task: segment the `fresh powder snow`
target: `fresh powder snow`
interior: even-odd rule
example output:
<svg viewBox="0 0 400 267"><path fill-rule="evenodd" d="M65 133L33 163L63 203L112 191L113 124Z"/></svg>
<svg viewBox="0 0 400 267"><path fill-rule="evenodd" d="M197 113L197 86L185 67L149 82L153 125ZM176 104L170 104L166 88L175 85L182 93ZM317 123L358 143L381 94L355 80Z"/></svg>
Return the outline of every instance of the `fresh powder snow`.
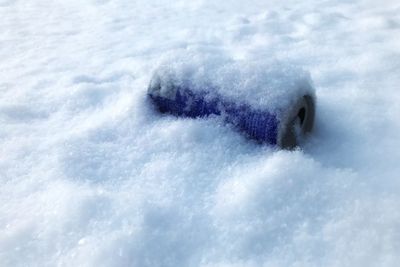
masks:
<svg viewBox="0 0 400 267"><path fill-rule="evenodd" d="M176 55L172 55L158 66L150 82L150 92L153 96L157 96L174 99L177 88L189 89L193 92L207 93L207 96L211 98L215 95L222 97L227 101L239 104L248 104L254 109L258 109L269 110L274 112L285 111L290 108L300 99L305 95L314 96L315 90L312 85L309 73L296 66L282 62L266 59L245 61L247 60L234 60L230 58L223 58L219 53L217 57L197 52L196 56L179 51Z"/></svg>
<svg viewBox="0 0 400 267"><path fill-rule="evenodd" d="M0 266L199 266L203 267L316 266L399 266L400 252L400 2L396 0L373 1L369 0L244 1L87 0L0 0ZM250 92L256 99L267 80L254 78L252 70L269 71L269 62L282 62L309 72L316 91L317 109L314 132L299 149L289 151L253 142L215 118L193 119L158 114L145 94L154 71L166 62L190 54L195 64L207 54L217 64L223 64L227 59L244 64L234 65L249 76L214 75L214 82L224 86L234 84L255 89ZM277 82L290 85L289 74ZM255 62L250 68L245 62Z"/></svg>

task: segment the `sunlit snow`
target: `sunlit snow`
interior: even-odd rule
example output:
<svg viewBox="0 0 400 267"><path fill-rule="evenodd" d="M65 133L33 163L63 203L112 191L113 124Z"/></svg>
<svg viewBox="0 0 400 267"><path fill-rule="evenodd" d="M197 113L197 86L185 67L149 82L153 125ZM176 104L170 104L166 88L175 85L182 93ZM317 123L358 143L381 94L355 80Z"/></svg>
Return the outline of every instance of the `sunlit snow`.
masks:
<svg viewBox="0 0 400 267"><path fill-rule="evenodd" d="M0 266L253 266L398 266L400 259L400 5L399 0L313 1L250 1L74 0L0 0ZM289 151L255 143L214 118L193 120L158 114L147 99L146 92L154 70L166 60L182 54L219 56L245 62L267 62L277 60L299 66L310 73L316 90L317 112L314 133L299 150Z"/></svg>

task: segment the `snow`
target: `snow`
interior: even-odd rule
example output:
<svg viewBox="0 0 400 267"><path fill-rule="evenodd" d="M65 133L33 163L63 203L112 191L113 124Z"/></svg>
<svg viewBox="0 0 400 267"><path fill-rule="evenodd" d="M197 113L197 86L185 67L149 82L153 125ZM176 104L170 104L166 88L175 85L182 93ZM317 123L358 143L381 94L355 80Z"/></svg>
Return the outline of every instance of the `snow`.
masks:
<svg viewBox="0 0 400 267"><path fill-rule="evenodd" d="M248 104L252 107L274 112L281 116L280 112L288 112L302 97L306 95L314 97L315 93L309 74L299 67L274 60L254 60L250 61L240 60L234 60L225 57L219 54L217 56L200 53L194 55L182 53L174 56L160 64L157 68L150 82L149 93L154 96L160 96L166 98L175 98L177 88L188 88L194 92L206 92L209 97L213 95L221 96L227 101L239 104Z"/></svg>
<svg viewBox="0 0 400 267"><path fill-rule="evenodd" d="M400 4L393 0L325 1L168 1L120 0L22 1L0 0L0 265L5 266L381 266L397 266L400 259L400 213L399 150L400 112L398 88L400 81ZM153 72L164 60L182 53L221 55L240 61L268 60L272 58L299 66L309 71L314 82L318 101L315 131L302 148L295 151L284 151L254 143L213 118L197 120L159 115L149 104L145 94Z"/></svg>

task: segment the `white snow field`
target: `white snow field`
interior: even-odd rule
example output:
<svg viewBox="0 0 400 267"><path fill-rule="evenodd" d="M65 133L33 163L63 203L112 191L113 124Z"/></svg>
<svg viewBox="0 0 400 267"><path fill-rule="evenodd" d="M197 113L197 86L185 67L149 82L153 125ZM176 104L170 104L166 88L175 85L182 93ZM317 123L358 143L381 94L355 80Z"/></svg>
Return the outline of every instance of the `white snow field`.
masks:
<svg viewBox="0 0 400 267"><path fill-rule="evenodd" d="M0 266L252 266L400 266L400 4L398 0L247 1L88 0L0 0ZM297 151L284 151L265 145L258 145L215 118L193 120L158 114L146 97L147 86L156 67L165 59L186 53L219 55L245 61L277 59L301 66L311 74L317 94L317 115L314 134Z"/></svg>

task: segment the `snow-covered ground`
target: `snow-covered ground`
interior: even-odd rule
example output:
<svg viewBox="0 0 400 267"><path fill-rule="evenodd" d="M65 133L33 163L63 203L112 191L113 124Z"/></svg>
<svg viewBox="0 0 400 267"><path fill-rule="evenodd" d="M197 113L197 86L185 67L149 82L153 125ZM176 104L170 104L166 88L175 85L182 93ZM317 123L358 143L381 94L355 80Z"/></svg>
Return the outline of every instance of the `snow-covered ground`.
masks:
<svg viewBox="0 0 400 267"><path fill-rule="evenodd" d="M245 1L83 0L0 0L0 266L338 266L398 266L400 258L400 5L399 0L369 1L311 1ZM315 132L300 150L290 152L255 144L216 119L192 120L158 115L146 99L147 85L155 68L163 59L184 53L206 53L246 60L275 58L302 66L310 72L315 85L318 102Z"/></svg>

